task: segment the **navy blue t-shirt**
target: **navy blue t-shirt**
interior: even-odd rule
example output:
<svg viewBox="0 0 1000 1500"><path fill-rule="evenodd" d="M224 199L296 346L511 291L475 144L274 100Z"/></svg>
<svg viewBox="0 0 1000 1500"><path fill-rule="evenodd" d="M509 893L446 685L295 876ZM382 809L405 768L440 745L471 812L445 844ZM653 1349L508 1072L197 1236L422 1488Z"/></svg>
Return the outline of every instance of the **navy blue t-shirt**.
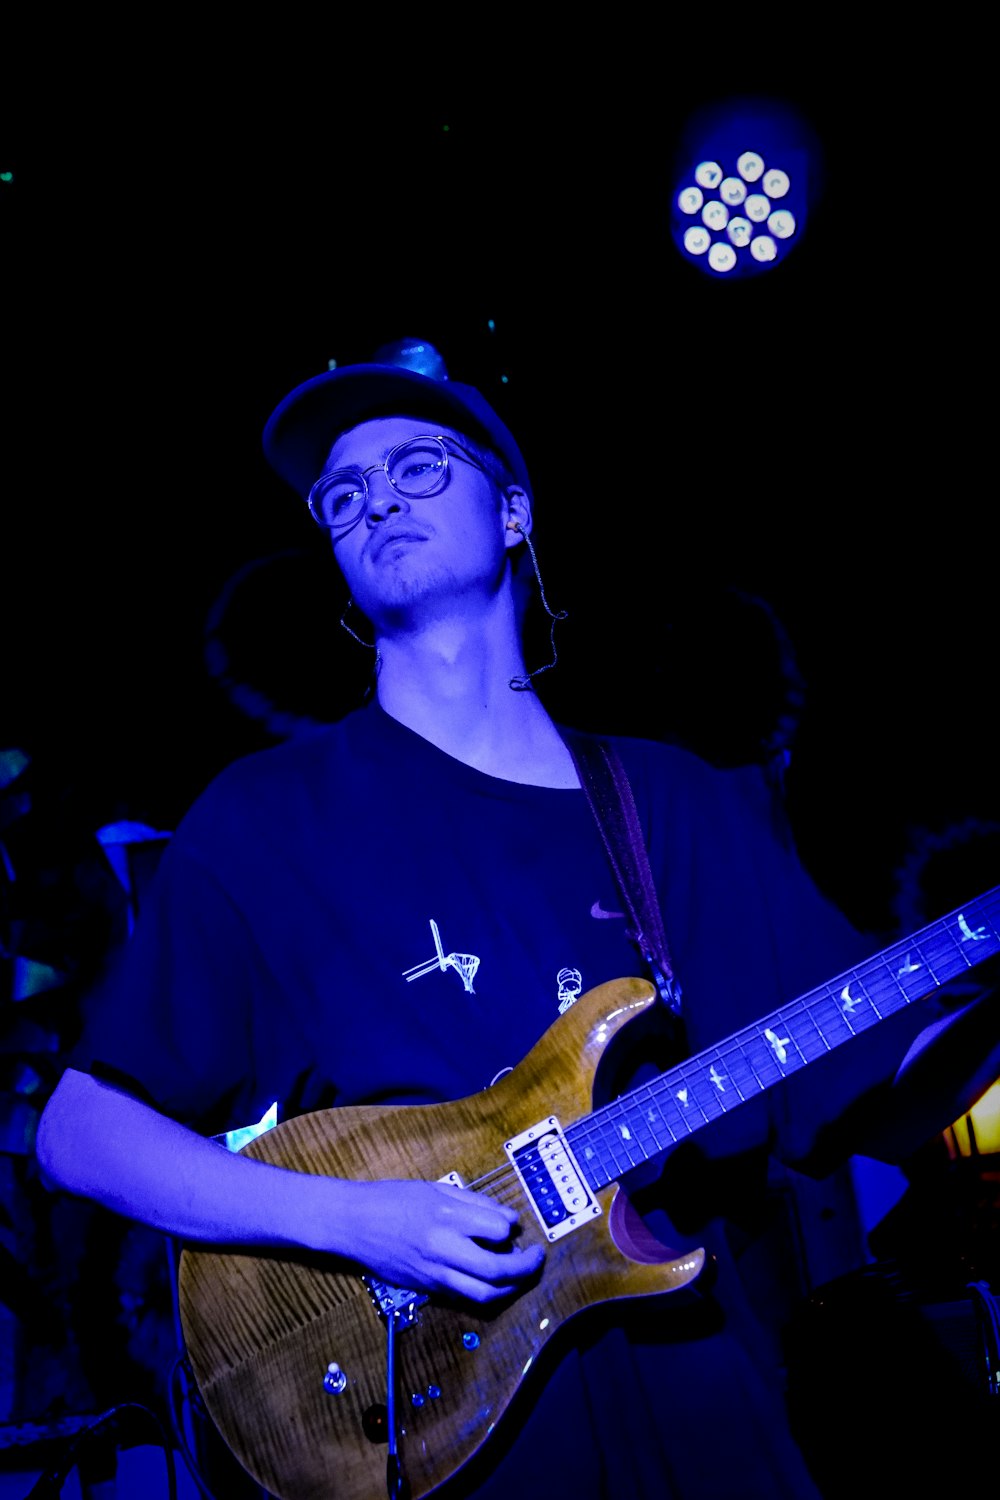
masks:
<svg viewBox="0 0 1000 1500"><path fill-rule="evenodd" d="M510 1071L580 995L605 982L646 972L629 938L621 897L584 791L516 784L482 774L444 753L373 704L309 735L237 761L222 772L187 812L165 851L129 944L91 1003L88 1024L73 1062L133 1086L164 1111L210 1134L253 1123L277 1100L279 1117L341 1104L427 1103L476 1094ZM825 1119L897 1064L906 1045L874 1046L865 1038L806 1075L747 1103L703 1131L684 1207L689 1233L718 1257L719 1279L695 1310L673 1311L670 1297L599 1311L571 1326L558 1363L520 1420L510 1420L488 1455L494 1472L462 1477L481 1496L549 1494L553 1486L576 1499L810 1495L809 1483L778 1415L779 1374L743 1294L733 1260L734 1224L746 1242L765 1187L768 1151L804 1154ZM873 948L807 877L774 794L758 766L719 770L675 745L616 738L636 799L683 1003L686 1046L696 1052L837 974ZM632 1061L642 1075L663 1065L676 1041L647 1027Z"/></svg>
<svg viewBox="0 0 1000 1500"><path fill-rule="evenodd" d="M211 1133L255 1120L275 1098L280 1116L339 1103L441 1101L478 1091L519 1062L577 992L645 969L629 938L622 900L584 792L499 781L450 757L373 705L308 736L238 760L221 773L189 810L166 849L134 934L98 999L77 1060L111 1065L141 1085L161 1108ZM807 878L791 846L772 793L757 766L720 771L677 746L617 739L636 797L675 969L684 991L687 1038L695 1051L836 973L865 950L856 933Z"/></svg>

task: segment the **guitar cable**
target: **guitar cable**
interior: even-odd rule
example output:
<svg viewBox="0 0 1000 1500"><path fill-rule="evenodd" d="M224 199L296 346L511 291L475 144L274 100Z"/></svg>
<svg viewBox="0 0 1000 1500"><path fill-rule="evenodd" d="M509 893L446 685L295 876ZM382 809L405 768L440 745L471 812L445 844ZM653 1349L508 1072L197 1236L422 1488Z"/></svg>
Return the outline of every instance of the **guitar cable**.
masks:
<svg viewBox="0 0 1000 1500"><path fill-rule="evenodd" d="M386 1483L388 1500L409 1500L410 1488L403 1471L398 1452L396 1409L395 1341L397 1313L392 1309L387 1319L387 1425L388 1449L386 1465Z"/></svg>
<svg viewBox="0 0 1000 1500"><path fill-rule="evenodd" d="M987 1281L968 1282L966 1289L970 1292L981 1340L986 1395L991 1398L1000 1398L1000 1300L994 1295Z"/></svg>
<svg viewBox="0 0 1000 1500"><path fill-rule="evenodd" d="M168 1382L168 1417L175 1444L187 1470L203 1500L226 1500L206 1483L201 1467L201 1463L196 1453L193 1432L188 1430L184 1418L185 1405L189 1414L205 1424L207 1430L214 1433L215 1428L201 1398L188 1361L184 1354L180 1352L172 1361ZM260 1500L273 1500L265 1489L253 1482ZM247 1485L251 1484L251 1476L246 1474Z"/></svg>
<svg viewBox="0 0 1000 1500"><path fill-rule="evenodd" d="M142 1403L127 1401L112 1406L74 1436L65 1447L61 1456L50 1467L40 1474L24 1500L52 1500L61 1495L66 1481L73 1470L79 1467L83 1445L97 1433L110 1424L121 1425L120 1418L124 1412L138 1414L152 1422L159 1445L163 1451L169 1500L177 1500L176 1472L173 1455L163 1424L155 1412Z"/></svg>

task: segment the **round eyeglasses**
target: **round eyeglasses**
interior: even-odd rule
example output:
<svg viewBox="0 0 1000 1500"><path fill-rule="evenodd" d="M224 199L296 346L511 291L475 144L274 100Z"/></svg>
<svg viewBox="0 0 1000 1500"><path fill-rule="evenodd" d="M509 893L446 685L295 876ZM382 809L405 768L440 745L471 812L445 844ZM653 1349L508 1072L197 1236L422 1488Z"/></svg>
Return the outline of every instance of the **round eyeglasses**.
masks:
<svg viewBox="0 0 1000 1500"><path fill-rule="evenodd" d="M355 525L364 512L369 492L367 476L381 469L392 488L405 497L427 497L439 493L449 482L449 462L452 457L459 458L481 469L483 465L451 438L447 439L458 451L451 455L442 436L424 435L409 439L392 448L384 460L363 470L355 468L336 469L321 475L309 491L307 501L310 512L318 524L339 533Z"/></svg>

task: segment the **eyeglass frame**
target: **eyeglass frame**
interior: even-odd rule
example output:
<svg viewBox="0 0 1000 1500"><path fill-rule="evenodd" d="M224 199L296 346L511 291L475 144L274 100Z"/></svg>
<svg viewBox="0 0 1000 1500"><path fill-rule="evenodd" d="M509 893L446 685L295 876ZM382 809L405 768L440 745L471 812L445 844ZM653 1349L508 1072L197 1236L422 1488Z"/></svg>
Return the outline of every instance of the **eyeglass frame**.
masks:
<svg viewBox="0 0 1000 1500"><path fill-rule="evenodd" d="M325 471L315 480L308 493L306 501L310 516L324 530L341 535L345 534L360 522L364 515L370 492L367 476L381 469L390 487L406 499L421 499L440 494L449 482L448 463L452 457L461 458L476 467L495 483L500 483L482 461L466 449L457 438L441 434L423 433L403 440L392 447L383 460L372 464L363 469L347 467ZM396 484L389 472L389 465L394 455L407 446L430 439L441 445L445 458L440 482L430 489L419 494L409 495ZM360 491L363 496L362 505L358 515L348 522L339 525L322 520L314 508L314 495L318 487L338 475L356 476L360 481ZM459 451L456 455L449 452L447 442L453 443Z"/></svg>

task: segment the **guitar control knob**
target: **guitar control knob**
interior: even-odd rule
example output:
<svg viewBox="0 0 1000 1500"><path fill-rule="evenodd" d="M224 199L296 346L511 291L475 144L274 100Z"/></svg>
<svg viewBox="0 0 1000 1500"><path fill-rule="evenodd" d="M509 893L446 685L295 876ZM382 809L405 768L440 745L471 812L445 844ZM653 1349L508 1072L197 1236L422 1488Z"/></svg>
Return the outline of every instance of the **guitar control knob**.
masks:
<svg viewBox="0 0 1000 1500"><path fill-rule="evenodd" d="M330 1362L323 1380L324 1391L332 1395L339 1395L345 1390L348 1382L346 1375L337 1362Z"/></svg>

